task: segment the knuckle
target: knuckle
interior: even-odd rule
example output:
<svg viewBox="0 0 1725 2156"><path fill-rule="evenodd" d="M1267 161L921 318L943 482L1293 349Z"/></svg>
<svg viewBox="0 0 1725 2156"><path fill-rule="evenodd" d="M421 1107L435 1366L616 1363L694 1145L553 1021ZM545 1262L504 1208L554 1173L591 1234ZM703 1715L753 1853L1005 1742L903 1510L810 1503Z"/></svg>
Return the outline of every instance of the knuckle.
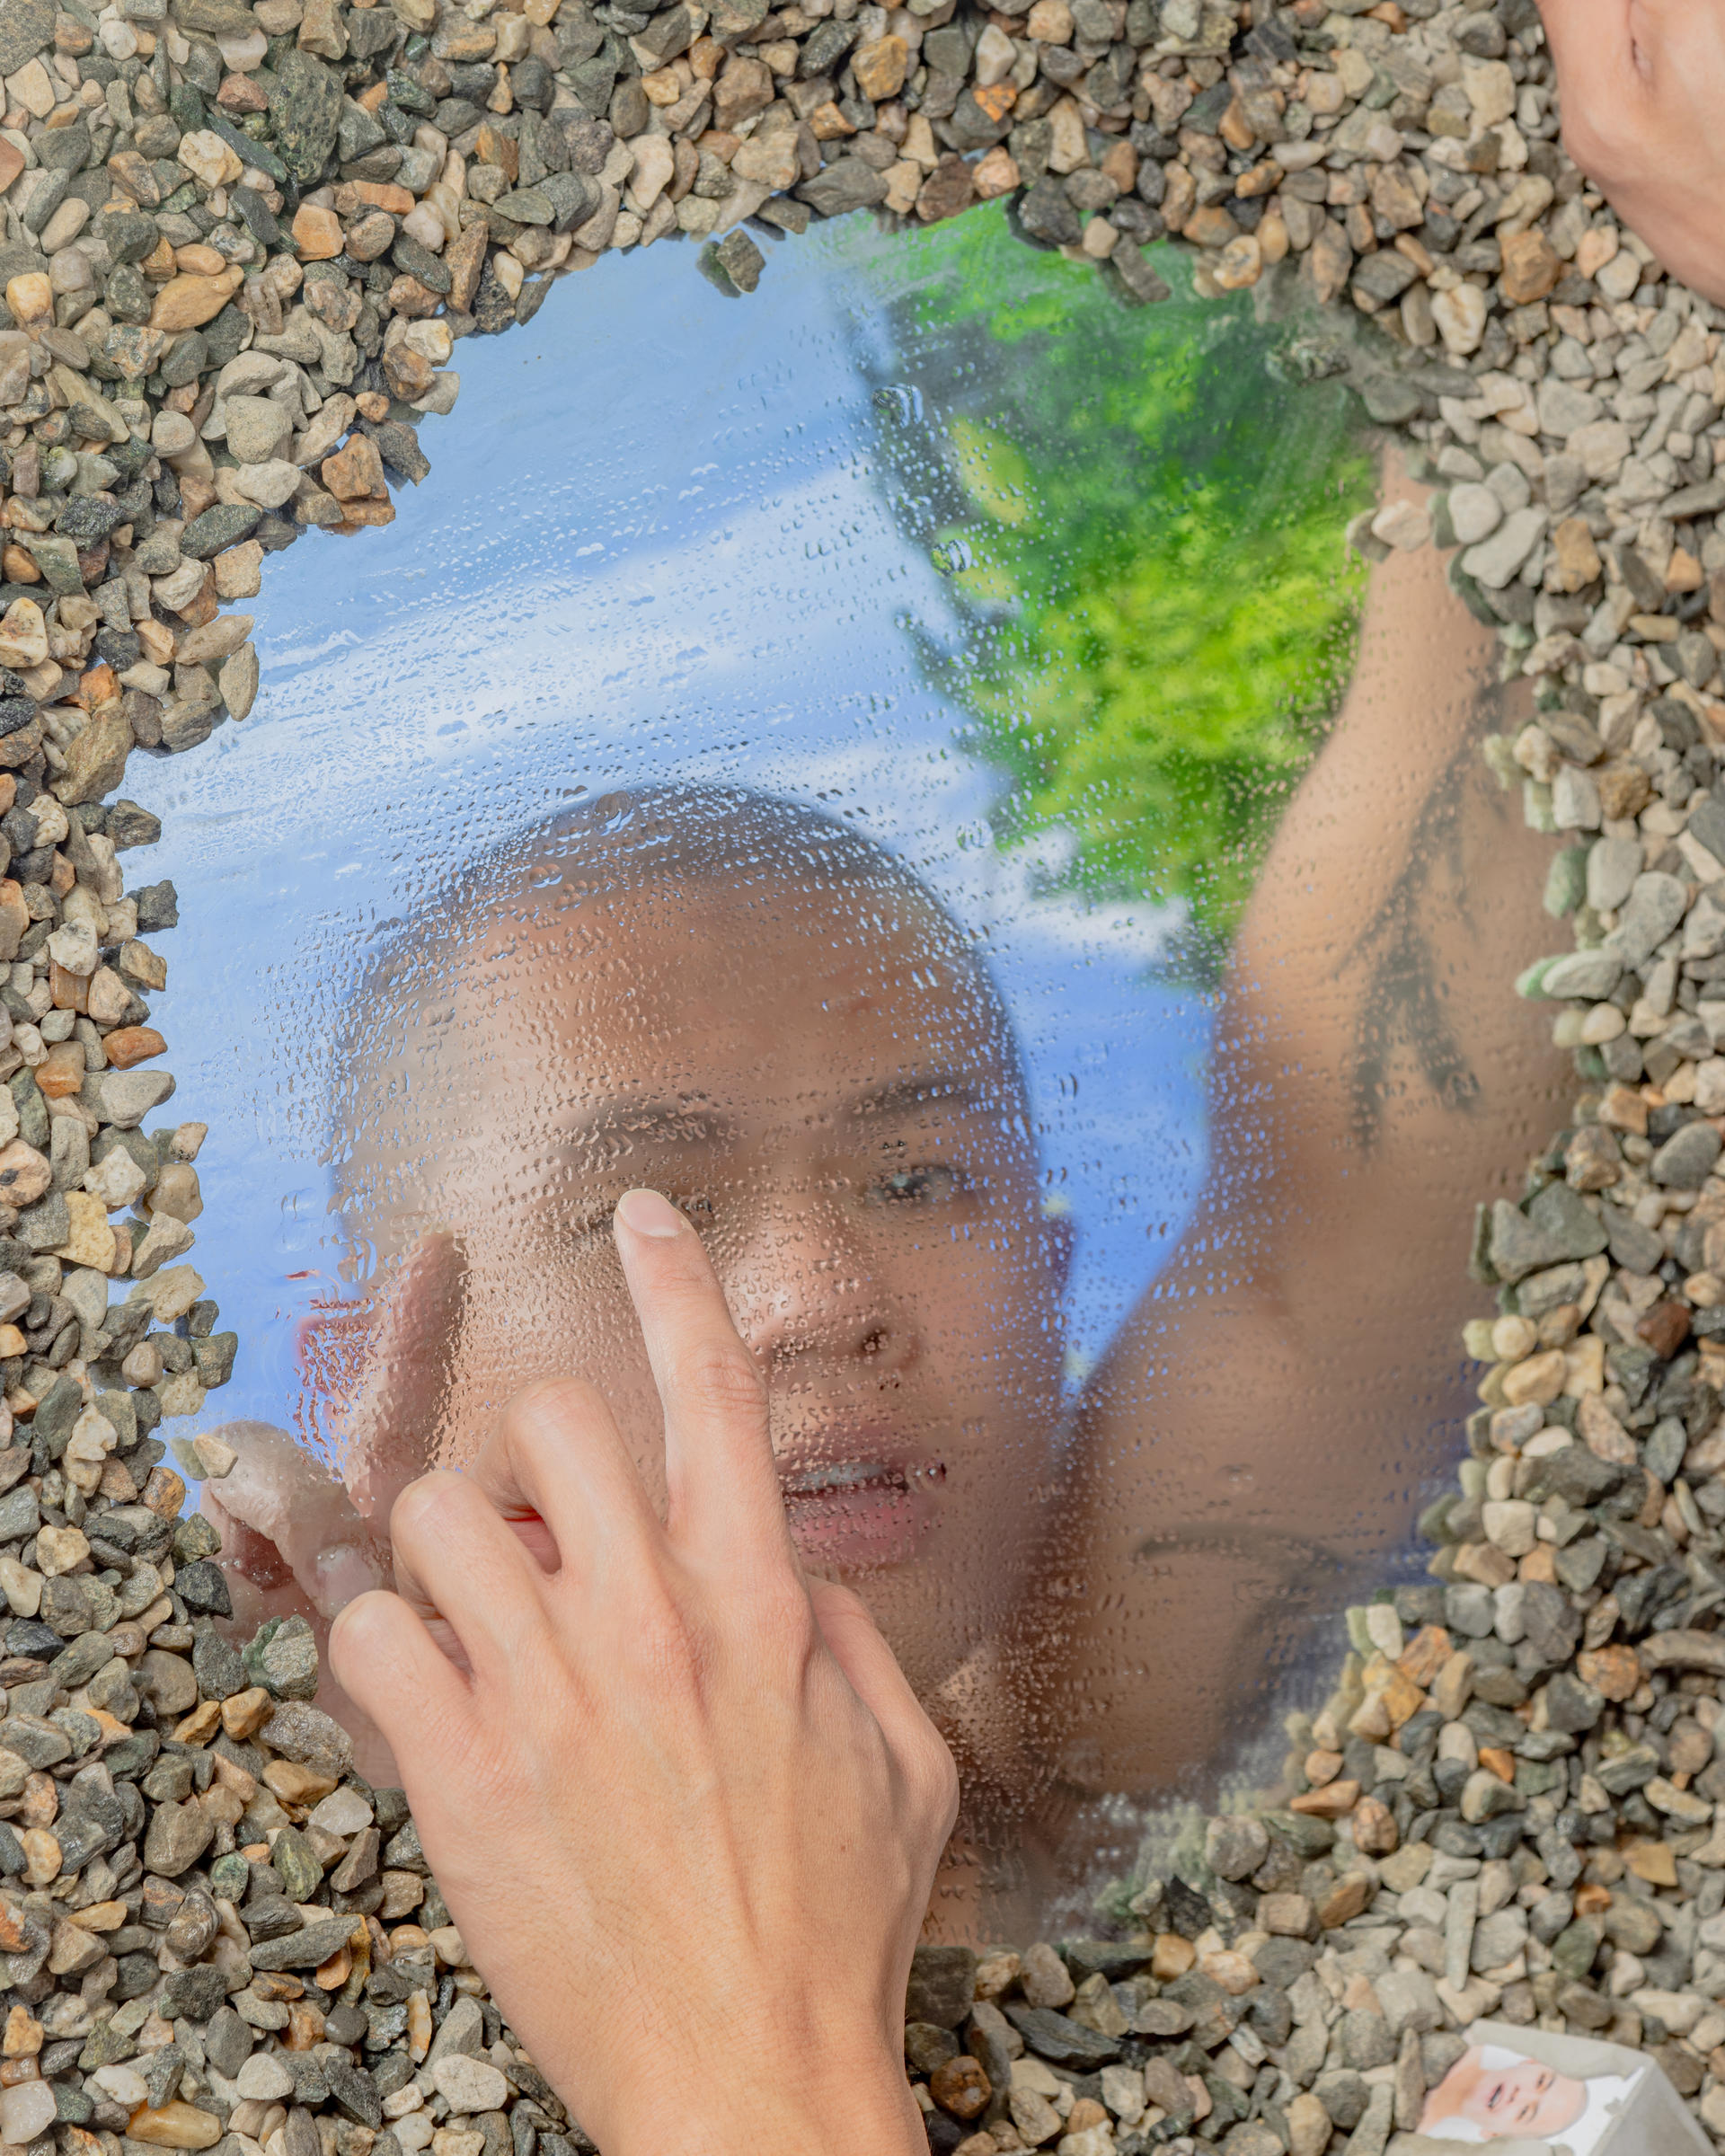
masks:
<svg viewBox="0 0 1725 2156"><path fill-rule="evenodd" d="M688 1349L678 1366L679 1388L694 1402L721 1416L764 1414L766 1402L765 1383L756 1362L740 1340L734 1339L703 1340Z"/></svg>
<svg viewBox="0 0 1725 2156"><path fill-rule="evenodd" d="M435 1531L438 1521L447 1518L453 1506L459 1504L462 1493L462 1478L443 1471L434 1471L408 1484L396 1498L391 1510L390 1529L393 1540L411 1542Z"/></svg>
<svg viewBox="0 0 1725 2156"><path fill-rule="evenodd" d="M574 1375L535 1380L514 1393L505 1408L503 1425L513 1435L538 1436L551 1426L562 1426L588 1418L602 1403L602 1396L593 1383Z"/></svg>
<svg viewBox="0 0 1725 2156"><path fill-rule="evenodd" d="M957 1814L960 1792L958 1768L949 1747L930 1725L921 1751L923 1759L921 1772L924 1802L932 1816L943 1823L942 1832L949 1833Z"/></svg>
<svg viewBox="0 0 1725 2156"><path fill-rule="evenodd" d="M787 1574L783 1579L770 1579L756 1586L748 1598L748 1619L750 1629L765 1647L774 1666L796 1681L821 1644L820 1633L809 1597L796 1577Z"/></svg>
<svg viewBox="0 0 1725 2156"><path fill-rule="evenodd" d="M632 1595L626 1636L627 1650L657 1687L673 1684L684 1689L701 1671L708 1658L703 1633L667 1583L656 1575L638 1584Z"/></svg>

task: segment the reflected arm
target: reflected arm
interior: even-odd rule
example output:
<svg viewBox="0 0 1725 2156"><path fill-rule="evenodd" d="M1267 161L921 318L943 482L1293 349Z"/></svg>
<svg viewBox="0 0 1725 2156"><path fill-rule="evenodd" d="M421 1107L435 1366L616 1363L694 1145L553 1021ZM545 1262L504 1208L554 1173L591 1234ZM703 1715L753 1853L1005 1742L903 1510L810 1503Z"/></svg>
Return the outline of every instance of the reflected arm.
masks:
<svg viewBox="0 0 1725 2156"><path fill-rule="evenodd" d="M1231 1716L1272 1677L1303 1606L1334 1613L1407 1538L1421 1490L1452 1455L1467 1397L1457 1334L1481 1304L1464 1273L1473 1203L1515 1189L1528 1151L1545 1135L1559 1063L1537 1012L1510 995L1509 980L1552 940L1537 900L1545 851L1482 763L1481 735L1515 722L1491 683L1497 644L1446 588L1443 559L1430 550L1386 561L1371 579L1356 676L1328 745L1287 809L1243 926L1225 984L1214 1048L1208 1180L1176 1254L1128 1321L1085 1390L1078 1422L1081 1497L1062 1563L1072 1692L1056 1710L1068 1776L1087 1787L1163 1789L1222 1744Z"/></svg>

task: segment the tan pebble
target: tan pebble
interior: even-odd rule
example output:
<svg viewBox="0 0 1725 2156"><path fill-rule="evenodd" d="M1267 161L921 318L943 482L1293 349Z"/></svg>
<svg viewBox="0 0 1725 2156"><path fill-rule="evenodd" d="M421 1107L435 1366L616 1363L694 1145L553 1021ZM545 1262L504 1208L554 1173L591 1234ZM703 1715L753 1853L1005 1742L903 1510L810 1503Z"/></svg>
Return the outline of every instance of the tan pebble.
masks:
<svg viewBox="0 0 1725 2156"><path fill-rule="evenodd" d="M52 314L54 296L49 278L44 272L26 272L9 280L4 290L7 305L16 323L24 326L46 320Z"/></svg>
<svg viewBox="0 0 1725 2156"><path fill-rule="evenodd" d="M265 1767L262 1778L266 1785L280 1798L288 1803L300 1804L314 1802L339 1786L336 1780L299 1763L283 1759L274 1759Z"/></svg>
<svg viewBox="0 0 1725 2156"><path fill-rule="evenodd" d="M49 658L48 633L41 607L31 598L15 599L0 620L0 666L15 668L30 668L41 663Z"/></svg>
<svg viewBox="0 0 1725 2156"><path fill-rule="evenodd" d="M144 2108L134 2115L126 2132L130 2139L164 2147L199 2151L211 2147L222 2138L223 2125L216 2116L178 2100L156 2108Z"/></svg>
<svg viewBox="0 0 1725 2156"><path fill-rule="evenodd" d="M28 1860L23 1878L31 1885L46 1885L58 1876L62 1861L61 1847L54 1834L46 1827L28 1827L18 1836Z"/></svg>
<svg viewBox="0 0 1725 2156"><path fill-rule="evenodd" d="M984 201L996 199L1015 190L1021 183L1020 169L1009 152L1002 146L997 146L982 155L972 169L972 181L978 199Z"/></svg>
<svg viewBox="0 0 1725 2156"><path fill-rule="evenodd" d="M44 2033L42 2024L35 2019L22 2004L14 2004L8 2012L0 2049L7 2059L32 2057L39 2054L42 2046ZM88 1913L81 1913L81 1917L73 1921L84 1921Z"/></svg>
<svg viewBox="0 0 1725 2156"><path fill-rule="evenodd" d="M879 103L896 98L904 84L908 66L908 46L903 38L891 34L856 48L852 54L852 66L862 94ZM1039 4L1050 4L1052 0L1039 0Z"/></svg>
<svg viewBox="0 0 1725 2156"><path fill-rule="evenodd" d="M1599 270L1614 260L1621 248L1621 238L1615 225L1592 227L1583 234L1578 244L1575 259L1576 269L1582 277L1590 279L1596 278Z"/></svg>
<svg viewBox="0 0 1725 2156"><path fill-rule="evenodd" d="M152 306L150 327L175 332L199 328L213 319L239 288L243 274L237 267L216 276L175 275L159 292Z"/></svg>
<svg viewBox="0 0 1725 2156"><path fill-rule="evenodd" d="M291 228L296 252L302 260L332 260L343 252L343 235L341 221L332 210L309 204L302 204L295 215Z"/></svg>
<svg viewBox="0 0 1725 2156"><path fill-rule="evenodd" d="M1255 285L1262 273L1263 261L1260 240L1252 234L1241 234L1226 243L1213 271L1216 283L1225 290L1246 289Z"/></svg>
<svg viewBox="0 0 1725 2156"><path fill-rule="evenodd" d="M265 1688L254 1687L231 1696L221 1703L223 1724L229 1736L238 1743L255 1734L274 1710L273 1699Z"/></svg>
<svg viewBox="0 0 1725 2156"><path fill-rule="evenodd" d="M244 168L241 159L230 146L210 129L196 129L182 136L177 153L178 161L196 178L212 189L237 181Z"/></svg>
<svg viewBox="0 0 1725 2156"><path fill-rule="evenodd" d="M1058 2010L1068 2004L1075 1995L1075 1986L1065 1962L1049 1944L1039 1941L1026 1949L1022 1958L1021 1984L1024 1997L1031 2006Z"/></svg>
<svg viewBox="0 0 1725 2156"><path fill-rule="evenodd" d="M1232 1950L1207 1954L1199 1958L1201 1971L1231 1995L1239 1996L1255 1987L1260 1982L1259 1974L1247 1955Z"/></svg>
<svg viewBox="0 0 1725 2156"><path fill-rule="evenodd" d="M1359 1784L1352 1780L1338 1780L1321 1789L1302 1793L1290 1799L1290 1809L1306 1815L1332 1820L1343 1817L1352 1809L1359 1795Z"/></svg>
<svg viewBox="0 0 1725 2156"><path fill-rule="evenodd" d="M212 1700L205 1700L176 1726L172 1734L176 1743L192 1745L201 1745L207 1743L221 1724L221 1703Z"/></svg>

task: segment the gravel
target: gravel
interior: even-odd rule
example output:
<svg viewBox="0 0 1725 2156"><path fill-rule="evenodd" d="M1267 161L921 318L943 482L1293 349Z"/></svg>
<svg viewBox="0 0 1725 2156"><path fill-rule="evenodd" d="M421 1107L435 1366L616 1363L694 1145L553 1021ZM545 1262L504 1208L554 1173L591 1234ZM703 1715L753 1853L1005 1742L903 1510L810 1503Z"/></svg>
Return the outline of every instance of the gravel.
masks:
<svg viewBox="0 0 1725 2156"><path fill-rule="evenodd" d="M562 4L341 5L334 0L8 0L0 9L0 1952L13 2082L0 2093L5 2142L119 2156L125 2142L275 2156L562 2156L588 2145L468 1968L398 1792L367 1789L316 1707L314 1643L290 1621L228 1645L217 1554L156 1431L226 1380L236 1351L194 1266L201 1126L152 1122L174 1087L153 1018L167 968L147 940L178 920L172 884L125 890L119 854L160 831L120 791L131 750L180 754L254 708L259 670L243 602L298 535L380 526L430 469L416 429L456 402L457 342L530 320L555 277L680 235L721 290L752 291L775 239L853 208L911 225L1001 199L1020 237L1091 265L1128 305L1167 295L1143 249L1170 235L1191 251L1201 295L1258 287L1307 373L1346 376L1431 492L1354 526L1361 552L1453 546L1451 582L1537 691L1537 718L1487 754L1557 849L1547 903L1573 945L1522 978L1577 1059L1577 1099L1520 1197L1482 1209L1474 1263L1499 1305L1467 1332L1485 1374L1457 1489L1431 1510L1432 1577L1354 1613L1335 1698L1299 1727L1282 1789L1107 1905L1095 1940L919 1952L907 2050L934 2149L1055 2146L1066 2156L1220 2143L1241 2156L1393 2148L1482 2015L1644 2046L1725 2148L1725 1757L1716 1758L1725 1607L1725 735L1721 316L1666 278L1567 162L1534 1L1031 0L1021 7ZM230 1466L200 1438L174 1454L190 1474Z"/></svg>

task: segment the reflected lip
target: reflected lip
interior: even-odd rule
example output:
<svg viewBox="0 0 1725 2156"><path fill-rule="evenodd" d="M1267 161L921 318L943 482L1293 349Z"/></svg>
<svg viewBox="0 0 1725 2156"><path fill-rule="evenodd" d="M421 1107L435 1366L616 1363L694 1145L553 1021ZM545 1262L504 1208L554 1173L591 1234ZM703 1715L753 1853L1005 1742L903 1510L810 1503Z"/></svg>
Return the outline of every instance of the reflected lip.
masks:
<svg viewBox="0 0 1725 2156"><path fill-rule="evenodd" d="M922 1531L933 1517L936 1490L945 1479L945 1463L890 1439L885 1431L835 1427L779 1459L777 1469L786 1512L794 1534L806 1557L847 1568L896 1563L913 1555Z"/></svg>
<svg viewBox="0 0 1725 2156"><path fill-rule="evenodd" d="M909 1480L906 1471L883 1462L851 1460L779 1472L781 1487L787 1498L875 1489L908 1489Z"/></svg>
<svg viewBox="0 0 1725 2156"><path fill-rule="evenodd" d="M840 1427L787 1445L775 1462L782 1489L787 1498L851 1494L877 1488L906 1491L942 1484L947 1474L944 1462L907 1445L881 1428L862 1428Z"/></svg>

